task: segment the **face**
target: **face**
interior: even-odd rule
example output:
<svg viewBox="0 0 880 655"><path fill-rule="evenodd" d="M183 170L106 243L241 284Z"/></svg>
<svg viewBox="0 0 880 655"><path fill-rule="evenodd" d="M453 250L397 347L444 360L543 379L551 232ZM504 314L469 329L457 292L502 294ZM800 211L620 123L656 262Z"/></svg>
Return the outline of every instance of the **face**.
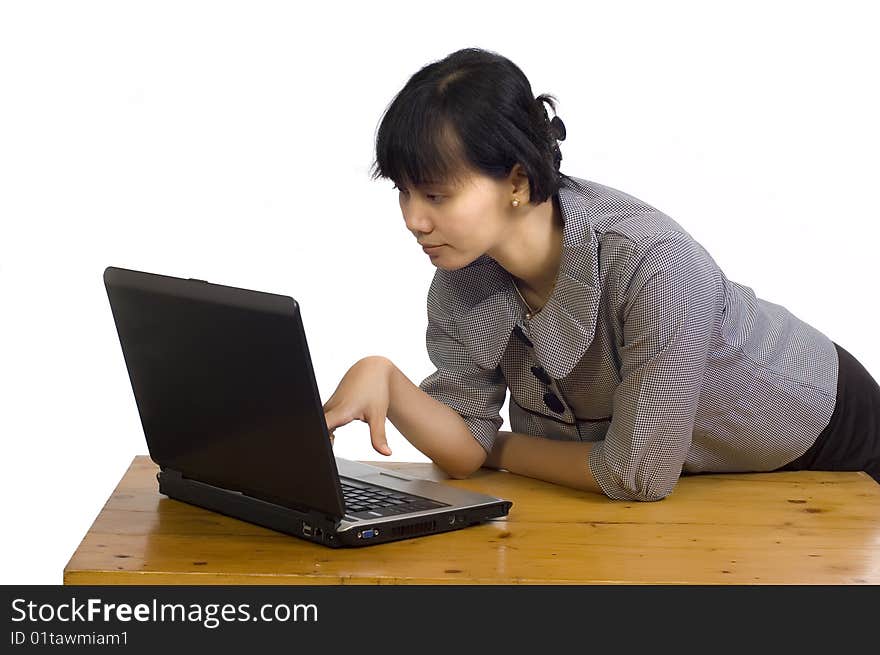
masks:
<svg viewBox="0 0 880 655"><path fill-rule="evenodd" d="M420 243L438 247L429 249L425 255L435 266L448 270L462 268L493 249L503 239L510 215L512 193L515 189L513 177L501 181L476 173L469 173L462 180L450 183L442 183L398 190L400 207L407 228Z"/></svg>

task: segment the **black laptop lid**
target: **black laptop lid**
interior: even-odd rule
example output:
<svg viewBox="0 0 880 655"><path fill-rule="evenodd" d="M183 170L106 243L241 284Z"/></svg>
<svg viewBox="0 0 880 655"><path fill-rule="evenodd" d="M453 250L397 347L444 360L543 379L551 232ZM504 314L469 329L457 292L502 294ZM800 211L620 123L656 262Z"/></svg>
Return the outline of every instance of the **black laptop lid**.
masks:
<svg viewBox="0 0 880 655"><path fill-rule="evenodd" d="M296 509L312 509L340 518L344 508L336 468L297 302L290 297L111 267L104 271L104 280L151 458L162 467L171 468L190 478Z"/></svg>

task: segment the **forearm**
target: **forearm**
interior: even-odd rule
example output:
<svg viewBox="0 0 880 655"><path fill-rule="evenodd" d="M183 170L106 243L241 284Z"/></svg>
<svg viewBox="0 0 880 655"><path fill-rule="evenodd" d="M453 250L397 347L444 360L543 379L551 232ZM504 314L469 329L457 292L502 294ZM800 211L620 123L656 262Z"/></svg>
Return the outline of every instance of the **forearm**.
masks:
<svg viewBox="0 0 880 655"><path fill-rule="evenodd" d="M450 476L457 478L465 477L480 467L486 456L486 452L474 438L468 426L456 411L427 394L404 375L395 365L390 363L389 402L387 418L410 443L427 456Z"/></svg>
<svg viewBox="0 0 880 655"><path fill-rule="evenodd" d="M485 461L484 465L491 468L505 469L509 472L577 489L591 491L604 495L590 470L588 460L594 442L580 442L560 441L505 431L499 431L493 449Z"/></svg>

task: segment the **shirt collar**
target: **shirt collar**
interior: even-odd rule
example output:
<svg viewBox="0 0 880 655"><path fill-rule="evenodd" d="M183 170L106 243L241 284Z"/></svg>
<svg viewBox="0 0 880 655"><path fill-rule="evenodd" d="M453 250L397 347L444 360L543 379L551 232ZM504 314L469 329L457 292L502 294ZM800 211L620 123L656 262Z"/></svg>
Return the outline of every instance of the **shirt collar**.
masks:
<svg viewBox="0 0 880 655"><path fill-rule="evenodd" d="M586 208L592 197L575 179L564 177L558 192L560 210L564 221L561 260L554 290L541 310L528 321L526 333L533 344L535 356L544 369L556 380L566 377L587 351L594 337L600 296L598 268L598 239ZM459 313L454 317L462 340L470 355L480 366L490 369L497 367L506 349L514 326L522 323L525 310L516 290L512 276L488 255L483 255L466 267L450 272L450 282L461 304Z"/></svg>

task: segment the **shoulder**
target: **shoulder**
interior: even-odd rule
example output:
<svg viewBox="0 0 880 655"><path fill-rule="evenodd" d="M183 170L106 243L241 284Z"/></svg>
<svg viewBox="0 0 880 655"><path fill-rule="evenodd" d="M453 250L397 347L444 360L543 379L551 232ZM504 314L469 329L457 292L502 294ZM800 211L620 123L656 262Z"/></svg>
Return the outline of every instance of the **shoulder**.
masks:
<svg viewBox="0 0 880 655"><path fill-rule="evenodd" d="M603 255L607 257L614 255L614 261L625 259L636 251L646 249L654 244L678 238L684 241L691 239L690 234L677 222L659 209L639 198L616 188L583 178L567 176L560 191L560 198L568 207L570 217L579 224L584 223L595 233Z"/></svg>
<svg viewBox="0 0 880 655"><path fill-rule="evenodd" d="M674 219L659 209L637 197L615 188L580 178L568 178L582 213L588 220L597 237L599 264L603 277L612 288L611 292L619 307L631 301L647 280L662 274L670 286L678 288L690 287L691 292L702 293L720 284L723 274L712 257L692 235Z"/></svg>
<svg viewBox="0 0 880 655"><path fill-rule="evenodd" d="M619 260L616 272L615 305L627 317L634 305L641 304L648 315L643 318L664 316L664 308L675 307L685 310L689 307L712 307L723 301L723 274L707 251L685 231L668 230L655 232L637 239L629 239Z"/></svg>
<svg viewBox="0 0 880 655"><path fill-rule="evenodd" d="M593 229L600 234L610 233L635 239L655 231L671 228L682 229L674 220L647 202L622 190L584 178L565 176L559 191L561 201L575 220L587 220Z"/></svg>

